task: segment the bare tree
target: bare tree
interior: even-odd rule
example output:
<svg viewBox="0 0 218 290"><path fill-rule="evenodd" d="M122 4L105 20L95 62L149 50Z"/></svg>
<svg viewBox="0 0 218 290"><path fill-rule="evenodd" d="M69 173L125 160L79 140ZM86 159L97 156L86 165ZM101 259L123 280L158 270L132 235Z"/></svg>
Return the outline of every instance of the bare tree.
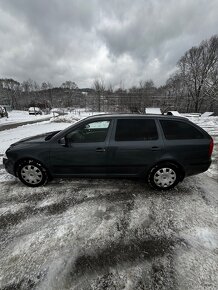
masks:
<svg viewBox="0 0 218 290"><path fill-rule="evenodd" d="M153 80L149 79L151 80L140 81L139 83L139 87L141 95L141 111L144 112L145 107L151 105L151 96L155 94L156 88L154 84Z"/></svg>
<svg viewBox="0 0 218 290"><path fill-rule="evenodd" d="M8 95L8 99L11 104L12 109L13 108L17 108L18 102L18 98L20 94L20 84L19 82L12 79L0 79L0 86L3 91Z"/></svg>
<svg viewBox="0 0 218 290"><path fill-rule="evenodd" d="M107 91L109 94L113 94L114 90L114 87L110 82L107 87Z"/></svg>
<svg viewBox="0 0 218 290"><path fill-rule="evenodd" d="M46 82L42 82L41 86L41 90L46 90L50 87L48 87L48 83Z"/></svg>
<svg viewBox="0 0 218 290"><path fill-rule="evenodd" d="M172 105L172 108L179 111L184 111L189 112L191 104L191 100L189 95L187 87L184 84L184 82L181 73L177 72L168 79L165 86L165 90L167 91L167 96L172 97L174 97L174 101Z"/></svg>
<svg viewBox="0 0 218 290"><path fill-rule="evenodd" d="M66 82L62 83L61 87L65 89L72 89L70 90L75 89L73 90L78 89L78 87L76 83L71 81L64 81Z"/></svg>
<svg viewBox="0 0 218 290"><path fill-rule="evenodd" d="M101 109L101 97L104 96L105 90L105 84L103 80L101 79L96 79L93 84L93 88L95 91L97 98L97 109L100 113Z"/></svg>
<svg viewBox="0 0 218 290"><path fill-rule="evenodd" d="M50 106L53 107L53 98L52 91L53 85L49 82L47 82L47 88L49 92L49 94Z"/></svg>
<svg viewBox="0 0 218 290"><path fill-rule="evenodd" d="M22 91L26 93L26 95L29 95L30 92L33 91L34 87L34 83L33 80L29 79L24 81L23 81L21 85L22 87Z"/></svg>
<svg viewBox="0 0 218 290"><path fill-rule="evenodd" d="M218 36L213 36L207 41L202 42L199 47L193 47L185 53L185 55L179 60L178 65L181 79L183 83L187 90L188 97L192 100L193 105L196 112L200 110L202 105L206 100L214 97L214 94L217 87L218 50Z"/></svg>

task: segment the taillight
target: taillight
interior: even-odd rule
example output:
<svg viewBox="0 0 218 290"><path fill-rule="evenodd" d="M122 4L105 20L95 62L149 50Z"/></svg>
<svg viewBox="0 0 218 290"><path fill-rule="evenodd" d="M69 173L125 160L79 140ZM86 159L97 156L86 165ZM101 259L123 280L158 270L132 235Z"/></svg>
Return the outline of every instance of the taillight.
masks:
<svg viewBox="0 0 218 290"><path fill-rule="evenodd" d="M209 148L209 153L208 151L209 157L211 157L213 151L214 143L213 139L211 137Z"/></svg>

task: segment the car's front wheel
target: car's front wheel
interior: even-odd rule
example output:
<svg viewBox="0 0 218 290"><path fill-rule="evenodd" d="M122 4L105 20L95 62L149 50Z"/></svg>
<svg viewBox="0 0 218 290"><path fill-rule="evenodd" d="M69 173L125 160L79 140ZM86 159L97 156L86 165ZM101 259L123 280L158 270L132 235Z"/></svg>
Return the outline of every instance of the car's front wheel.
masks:
<svg viewBox="0 0 218 290"><path fill-rule="evenodd" d="M160 164L153 167L150 171L148 177L148 183L154 188L160 190L165 190L170 189L176 186L178 183L180 179L179 169L176 165L167 162L167 163Z"/></svg>
<svg viewBox="0 0 218 290"><path fill-rule="evenodd" d="M17 174L22 183L23 183L28 186L33 187L41 186L46 184L48 180L48 175L47 171L39 162L32 160L26 160L19 163L17 169Z"/></svg>

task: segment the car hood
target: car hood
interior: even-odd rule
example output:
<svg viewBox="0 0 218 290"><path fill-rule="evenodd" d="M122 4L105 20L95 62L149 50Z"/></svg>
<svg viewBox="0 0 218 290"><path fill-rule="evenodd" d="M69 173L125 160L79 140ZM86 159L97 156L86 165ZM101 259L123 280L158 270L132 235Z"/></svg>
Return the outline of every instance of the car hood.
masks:
<svg viewBox="0 0 218 290"><path fill-rule="evenodd" d="M21 144L22 143L38 143L45 142L49 140L55 135L60 132L60 130L58 131L53 131L45 133L38 135L34 135L36 136L29 137L22 139L15 143L11 144L10 148L11 147L13 147Z"/></svg>

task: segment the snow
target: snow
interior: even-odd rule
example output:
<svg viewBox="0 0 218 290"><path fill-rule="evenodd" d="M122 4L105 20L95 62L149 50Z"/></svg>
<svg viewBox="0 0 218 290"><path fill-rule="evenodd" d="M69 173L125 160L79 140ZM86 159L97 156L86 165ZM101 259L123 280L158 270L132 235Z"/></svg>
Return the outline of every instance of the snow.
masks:
<svg viewBox="0 0 218 290"><path fill-rule="evenodd" d="M201 114L201 117L208 117L214 115L214 112L203 112L205 113Z"/></svg>
<svg viewBox="0 0 218 290"><path fill-rule="evenodd" d="M52 198L38 202L36 206L36 208L42 208L53 205L53 204L57 203L57 198L52 197Z"/></svg>
<svg viewBox="0 0 218 290"><path fill-rule="evenodd" d="M211 135L215 136L218 135L218 116L202 117L197 116L195 117L189 117L189 120L195 123L201 127Z"/></svg>
<svg viewBox="0 0 218 290"><path fill-rule="evenodd" d="M218 249L218 234L217 229L201 227L196 227L195 229L190 231L190 230L185 234L189 241L190 245L191 243L193 247L196 247L205 248L210 250L214 250Z"/></svg>
<svg viewBox="0 0 218 290"><path fill-rule="evenodd" d="M117 180L85 179L73 179L62 182L55 180L46 187L38 188L28 188L18 182L16 184L8 182L2 184L0 199L3 215L0 214L0 225L4 227L0 236L0 241L2 248L0 255L0 288L9 287L16 289L20 283L20 289L31 289L30 284L34 285L33 289L106 289L104 285L111 285L112 289L144 289L140 285L147 289L205 289L206 285L211 285L211 289L216 289L218 265L217 260L218 236L218 208L214 200L217 193L215 183L211 183L204 174L200 177L188 178L174 190L163 193L157 193L138 181L122 179ZM202 197L203 191L198 185L198 178L207 186L210 182L211 197L207 203ZM7 217L7 223L2 223Z"/></svg>
<svg viewBox="0 0 218 290"><path fill-rule="evenodd" d="M46 115L29 115L29 113L28 111L24 111L14 110L10 112L8 112L8 118L5 117L1 118L0 119L0 125L10 124L20 122L18 123L22 122L38 120L42 120L49 117L52 117L52 114Z"/></svg>
<svg viewBox="0 0 218 290"><path fill-rule="evenodd" d="M168 111L167 114L168 115L181 116L181 114L177 111Z"/></svg>
<svg viewBox="0 0 218 290"><path fill-rule="evenodd" d="M4 154L6 150L11 144L16 142L21 139L48 132L53 131L60 130L64 129L69 126L73 124L69 123L56 123L48 121L43 121L43 122L31 124L20 126L16 128L2 131L0 131L0 141L1 139L0 148L0 154Z"/></svg>
<svg viewBox="0 0 218 290"><path fill-rule="evenodd" d="M161 111L161 109L159 108L155 108L149 107L145 109L145 113L148 114L162 114Z"/></svg>
<svg viewBox="0 0 218 290"><path fill-rule="evenodd" d="M12 214L13 214L21 210L26 207L26 203L21 203L19 204L11 204L8 206L1 205L0 210L0 215L4 215L9 213Z"/></svg>
<svg viewBox="0 0 218 290"><path fill-rule="evenodd" d="M64 115L53 117L50 119L51 122L60 123L60 122L65 123L70 123L72 124L80 120L80 118L79 117L75 117L75 116L76 115L72 114L68 113L70 114Z"/></svg>
<svg viewBox="0 0 218 290"><path fill-rule="evenodd" d="M1 168L0 171L0 183L3 182L10 181L14 181L17 179L12 175L7 173L5 169ZM0 159L0 163L2 166L2 156Z"/></svg>

